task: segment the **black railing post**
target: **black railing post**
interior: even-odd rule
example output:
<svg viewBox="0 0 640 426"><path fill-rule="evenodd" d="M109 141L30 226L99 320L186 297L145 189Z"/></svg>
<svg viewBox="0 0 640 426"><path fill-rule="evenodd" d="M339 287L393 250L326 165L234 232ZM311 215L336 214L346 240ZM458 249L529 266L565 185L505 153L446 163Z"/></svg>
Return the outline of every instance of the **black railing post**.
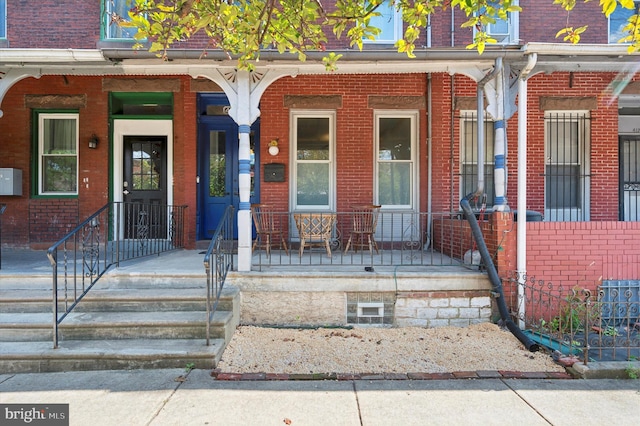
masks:
<svg viewBox="0 0 640 426"><path fill-rule="evenodd" d="M53 304L52 308L53 316L53 348L56 349L58 348L58 306L57 283L57 248L53 252L48 253L49 259L52 266L52 292Z"/></svg>

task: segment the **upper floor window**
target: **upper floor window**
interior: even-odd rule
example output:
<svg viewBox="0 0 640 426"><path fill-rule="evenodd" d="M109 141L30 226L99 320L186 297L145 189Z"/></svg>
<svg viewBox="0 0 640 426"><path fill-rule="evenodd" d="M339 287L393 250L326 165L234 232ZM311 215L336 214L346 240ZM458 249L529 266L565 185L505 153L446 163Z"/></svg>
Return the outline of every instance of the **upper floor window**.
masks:
<svg viewBox="0 0 640 426"><path fill-rule="evenodd" d="M461 162L460 169L460 198L476 191L478 184L478 122L475 113L463 113L461 124L461 135L460 158ZM492 121L484 121L484 153L482 162L484 166L484 189L486 197L483 201L489 206L493 206L495 197L494 184L494 127Z"/></svg>
<svg viewBox="0 0 640 426"><path fill-rule="evenodd" d="M609 18L609 43L618 43L622 38L626 36L628 32L623 30L629 23L629 19L633 16L640 13L640 1L634 1L635 10L623 8L619 4Z"/></svg>
<svg viewBox="0 0 640 426"><path fill-rule="evenodd" d="M373 27L379 28L381 32L376 36L375 40L370 40L366 39L362 41L366 43L389 44L395 44L402 36L402 29L403 29L401 12L396 7L393 1L389 0L379 6L375 11L382 15L371 17L369 25Z"/></svg>
<svg viewBox="0 0 640 426"><path fill-rule="evenodd" d="M105 0L105 7L104 20L103 24L105 29L105 39L132 39L137 31L137 28L125 27L119 26L117 17L128 18L128 12L131 7L132 0Z"/></svg>
<svg viewBox="0 0 640 426"><path fill-rule="evenodd" d="M508 44L517 43L519 39L519 14L509 12L506 19L502 19L496 18L496 22L487 24L486 33L496 40L498 44ZM489 4L497 6L498 1L490 1ZM518 1L514 1L513 4L518 6Z"/></svg>
<svg viewBox="0 0 640 426"><path fill-rule="evenodd" d="M38 113L37 155L38 161L37 167L38 179L37 195L77 195L78 189L78 131L79 115L75 113Z"/></svg>
<svg viewBox="0 0 640 426"><path fill-rule="evenodd" d="M6 20L7 14L6 12L7 4L6 0L0 0L0 39L5 38L7 37L6 30Z"/></svg>

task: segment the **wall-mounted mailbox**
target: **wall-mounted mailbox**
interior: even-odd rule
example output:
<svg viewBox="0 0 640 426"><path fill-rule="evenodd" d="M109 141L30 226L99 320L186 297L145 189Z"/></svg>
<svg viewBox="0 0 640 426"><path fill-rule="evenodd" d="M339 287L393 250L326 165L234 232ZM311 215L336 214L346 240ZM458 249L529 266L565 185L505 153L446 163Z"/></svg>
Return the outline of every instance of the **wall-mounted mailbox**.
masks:
<svg viewBox="0 0 640 426"><path fill-rule="evenodd" d="M277 163L264 164L264 182L285 182L285 165Z"/></svg>
<svg viewBox="0 0 640 426"><path fill-rule="evenodd" d="M22 170L18 169L10 168L0 168L0 196L5 195L22 196Z"/></svg>

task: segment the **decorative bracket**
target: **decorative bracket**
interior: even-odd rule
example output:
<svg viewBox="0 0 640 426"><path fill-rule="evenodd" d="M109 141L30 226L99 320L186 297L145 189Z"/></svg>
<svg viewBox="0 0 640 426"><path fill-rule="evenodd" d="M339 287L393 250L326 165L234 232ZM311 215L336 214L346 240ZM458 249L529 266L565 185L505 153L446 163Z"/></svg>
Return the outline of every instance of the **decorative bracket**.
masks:
<svg viewBox="0 0 640 426"><path fill-rule="evenodd" d="M9 69L7 72L0 71L0 107L5 96L13 85L19 81L25 78L31 77L39 79L42 75L39 70ZM0 108L0 119L3 115L3 111Z"/></svg>

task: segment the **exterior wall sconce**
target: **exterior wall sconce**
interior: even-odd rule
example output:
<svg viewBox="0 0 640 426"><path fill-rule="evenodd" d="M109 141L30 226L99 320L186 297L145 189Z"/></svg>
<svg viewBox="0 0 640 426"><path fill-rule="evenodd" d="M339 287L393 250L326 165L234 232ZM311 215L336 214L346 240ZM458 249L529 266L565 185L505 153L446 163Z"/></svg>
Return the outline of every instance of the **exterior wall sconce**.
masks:
<svg viewBox="0 0 640 426"><path fill-rule="evenodd" d="M268 143L268 151L270 155L275 156L279 153L278 143L279 141L277 138L272 140Z"/></svg>
<svg viewBox="0 0 640 426"><path fill-rule="evenodd" d="M97 146L99 142L99 138L94 134L93 133L90 139L89 138L88 144L89 148L93 149L97 148Z"/></svg>

